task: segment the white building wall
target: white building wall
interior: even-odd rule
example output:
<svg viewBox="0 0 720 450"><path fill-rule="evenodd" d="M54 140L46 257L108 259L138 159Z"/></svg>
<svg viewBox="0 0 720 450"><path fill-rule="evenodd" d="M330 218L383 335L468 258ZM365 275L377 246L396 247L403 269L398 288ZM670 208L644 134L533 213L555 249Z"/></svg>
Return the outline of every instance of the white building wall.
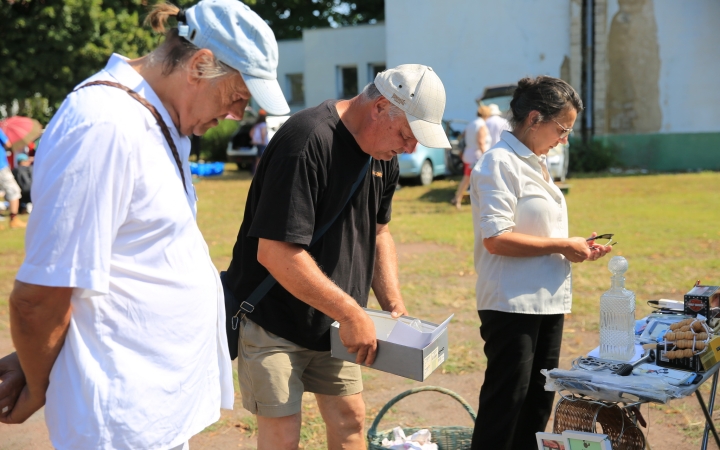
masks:
<svg viewBox="0 0 720 450"><path fill-rule="evenodd" d="M570 55L570 0L518 0L508 1L486 0L448 0L442 1L386 0L387 67L408 63L419 63L432 66L443 81L447 95L445 118L473 119L477 107L475 101L486 86L513 83L524 76L544 74L559 77L564 58Z"/></svg>
<svg viewBox="0 0 720 450"><path fill-rule="evenodd" d="M516 82L522 76L545 74L560 77L564 58L569 57L569 81L579 90L581 69L580 0L514 0L510 2L490 0L447 0L443 2L408 0L386 0L386 24L305 30L303 40L281 41L278 78L287 98L290 94L286 74L304 73L305 105L293 105L293 113L302 107L317 105L326 99L338 97L338 66L355 65L358 70L358 90L370 81L367 68L370 63L386 63L388 68L405 63L420 63L432 66L443 80L448 95L445 118L472 119L475 112L475 100L486 86ZM665 0L652 0L660 55L659 102L662 114L661 133L720 132L720 92L715 81L720 68L720 3L716 0L695 0L684 2ZM596 0L596 30L595 127L598 134L606 133L605 113L606 75L608 66L607 37L612 21L619 9L618 0Z"/></svg>
<svg viewBox="0 0 720 450"><path fill-rule="evenodd" d="M657 27L657 32L629 42L627 47L636 47L635 52L629 51L633 62L626 70L630 75L635 71L641 72L646 66L644 51L651 54L651 45L659 49L659 74L652 74L651 78L638 74L635 83L657 83L658 99L655 104L659 106L661 119L653 130L636 130L640 132L680 133L720 132L720 93L716 81L720 68L720 51L716 48L720 40L720 3L716 0L695 0L684 2L662 0L607 0L605 29L610 32L613 20L617 18L631 30L637 20L637 9L642 7L644 11L652 11L651 19ZM606 51L607 40L596 37L596 51L602 52L602 58L595 58L596 69L608 71L608 59L615 57L613 48ZM595 89L596 106L603 106L606 89L612 89L617 80L605 80L598 76ZM608 124L598 120L596 130L598 134L613 133ZM632 113L638 121L647 112L641 109ZM621 1L630 13L623 17L623 10L620 6ZM633 83L624 78L625 83Z"/></svg>
<svg viewBox="0 0 720 450"><path fill-rule="evenodd" d="M660 76L660 102L663 120L661 132L678 133L707 132L720 132L720 86L717 81L720 70L720 2L716 0L696 0L679 2L664 0L654 0L654 7L657 23L661 65Z"/></svg>
<svg viewBox="0 0 720 450"><path fill-rule="evenodd" d="M278 67L277 69L278 81L287 100L291 99L291 92L290 85L287 78L287 74L293 74L304 73L305 67L305 59L304 44L302 40L284 40L278 41L279 55ZM304 107L304 105L291 104L291 113L296 112Z"/></svg>
<svg viewBox="0 0 720 450"><path fill-rule="evenodd" d="M338 89L337 66L357 66L359 91L369 82L368 70L369 64L386 62L385 46L386 34L384 24L376 24L337 28L312 29L303 31L304 52L305 58L304 65L305 107L315 106L328 99L338 98Z"/></svg>

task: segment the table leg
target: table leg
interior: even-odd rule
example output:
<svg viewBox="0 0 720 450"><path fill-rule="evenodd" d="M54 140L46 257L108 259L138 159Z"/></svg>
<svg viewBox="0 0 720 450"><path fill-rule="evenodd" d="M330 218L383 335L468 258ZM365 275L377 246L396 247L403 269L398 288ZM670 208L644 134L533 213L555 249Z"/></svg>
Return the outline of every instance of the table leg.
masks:
<svg viewBox="0 0 720 450"><path fill-rule="evenodd" d="M706 406L698 389L695 393L706 419L706 424L703 436L701 450L707 450L709 431L712 431L714 437L719 449L720 447L720 438L717 433L712 419L718 380L718 371L713 376L713 380L711 386L709 405L709 410Z"/></svg>

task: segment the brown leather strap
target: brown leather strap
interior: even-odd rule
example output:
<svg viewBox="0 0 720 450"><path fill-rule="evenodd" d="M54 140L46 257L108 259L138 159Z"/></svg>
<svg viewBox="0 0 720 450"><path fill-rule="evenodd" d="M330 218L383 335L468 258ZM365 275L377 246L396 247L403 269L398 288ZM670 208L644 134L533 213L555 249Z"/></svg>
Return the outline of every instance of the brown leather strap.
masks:
<svg viewBox="0 0 720 450"><path fill-rule="evenodd" d="M75 89L75 91L87 87L92 86L103 85L117 88L126 92L132 97L148 109L155 118L167 142L170 147L177 166L180 172L184 188L186 193L188 193L182 165L177 148L170 134L168 127L162 117L154 106L136 92L122 84L110 81L99 80L97 81L89 82Z"/></svg>

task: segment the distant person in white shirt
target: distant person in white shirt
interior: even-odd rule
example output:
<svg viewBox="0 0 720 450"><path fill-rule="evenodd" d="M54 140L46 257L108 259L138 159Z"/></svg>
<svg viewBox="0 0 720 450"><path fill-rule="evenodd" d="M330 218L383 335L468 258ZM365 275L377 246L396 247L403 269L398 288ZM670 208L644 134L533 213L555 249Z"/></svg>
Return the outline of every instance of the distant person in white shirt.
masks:
<svg viewBox="0 0 720 450"><path fill-rule="evenodd" d="M564 197L548 174L545 159L550 149L560 143L565 143L579 112L583 110L582 101L570 85L557 78L541 76L521 79L510 104L512 131L503 131L501 141L482 156L474 168L471 178L471 195L475 236L475 267L478 278L476 286L477 307L481 322L480 332L483 340L487 364L471 449L528 449L536 447L535 432L544 431L552 409L554 392L544 391L545 378L539 370L557 368L559 359L564 314L569 313L571 305L571 262L594 261L611 251L611 247L599 245L582 237L568 237L567 209Z"/></svg>
<svg viewBox="0 0 720 450"><path fill-rule="evenodd" d="M481 155L490 148L490 138L486 124L481 114L482 105L477 111L477 118L469 123L464 130L464 139L465 147L462 155L463 165L463 175L455 195L451 202L459 209L461 209L462 200L470 182L470 175L473 167Z"/></svg>
<svg viewBox="0 0 720 450"><path fill-rule="evenodd" d="M487 115L483 115L488 131L490 139L490 149L500 141L502 131L510 130L510 126L508 120L501 115L501 112L497 104L492 103L487 106Z"/></svg>
<svg viewBox="0 0 720 450"><path fill-rule="evenodd" d="M201 135L229 115L240 120L251 95L269 112L285 115L289 110L276 79L278 47L270 27L244 4L235 0L204 0L185 11L164 2L156 5L147 18L156 31L163 31L169 17L175 16L180 26L166 31L163 45L148 55L131 61L115 53L104 68L70 93L46 129L37 153L33 191L34 209L27 228L25 260L17 275L9 303L12 338L17 352L0 360L0 422L21 423L43 406L52 446L57 449L187 449L189 439L220 418L220 408L232 409L234 397L233 378L225 330L224 298L220 280L196 221L196 198L189 171L190 134Z"/></svg>

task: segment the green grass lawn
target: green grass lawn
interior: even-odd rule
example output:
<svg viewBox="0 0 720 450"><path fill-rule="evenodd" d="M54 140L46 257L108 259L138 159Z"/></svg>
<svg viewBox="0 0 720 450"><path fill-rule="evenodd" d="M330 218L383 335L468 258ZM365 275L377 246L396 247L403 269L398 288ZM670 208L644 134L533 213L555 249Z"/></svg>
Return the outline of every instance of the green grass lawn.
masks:
<svg viewBox="0 0 720 450"><path fill-rule="evenodd" d="M672 295L677 297L687 291L697 279L707 282L720 282L720 226L720 211L716 187L720 181L720 173L574 179L567 199L569 211L571 235L589 236L592 231L614 233L618 243L614 253L627 257L630 265L626 285L637 293L639 300ZM391 228L397 243L430 242L449 245L470 252L473 245L473 235L470 205L458 211L448 202L456 186L456 180L438 180L428 187L403 187L395 195ZM245 172L237 172L229 164L227 175L214 179L203 179L196 183L199 200L198 220L216 264L222 270L229 263L244 209L250 178ZM604 262L574 265L574 291L576 312L592 311L599 296L609 285L609 275ZM0 305L4 311L14 275L23 258L24 230L9 230L5 221L0 223ZM428 277L447 271L457 272L457 261L436 261L437 264L412 268ZM463 262L466 272L473 271L472 256L468 253L467 260Z"/></svg>
<svg viewBox="0 0 720 450"><path fill-rule="evenodd" d="M679 299L698 280L712 284L720 283L720 208L715 183L720 182L720 173L691 174L573 179L567 198L571 236L590 236L591 232L614 233L618 244L612 253L628 258L629 269L626 275L626 287L636 292L641 312L646 312L644 300L671 296ZM427 241L446 244L462 249L472 250L474 243L470 205L458 212L448 202L456 186L456 181L438 181L427 187L404 187L396 193L393 209L392 231L398 242L420 242ZM610 286L606 259L595 263L574 264L573 272L574 313L596 315L599 296ZM472 270L472 254L465 263L468 270ZM443 269L441 264L432 268L431 272Z"/></svg>
<svg viewBox="0 0 720 450"><path fill-rule="evenodd" d="M720 226L720 211L714 186L720 185L720 173L571 179L568 200L571 235L589 236L591 232L614 233L618 244L613 253L625 256L629 262L626 287L636 292L638 302L637 318L648 312L645 300L663 297L681 299L697 279L710 284L720 284ZM400 267L403 293L408 309L415 315L430 320L443 320L451 311L456 313L452 328L464 332L451 337L453 352L443 368L444 372L458 374L479 371L484 367L477 330L474 295L473 238L471 207L467 204L459 212L449 201L457 186L457 180L437 180L429 187L405 186L396 192L391 227L395 240L406 248L416 244L424 250L403 259ZM238 172L230 164L224 177L196 180L198 198L198 221L217 268L223 270L228 266L245 206L245 201L251 180L247 172ZM597 330L599 297L609 286L608 258L599 262L578 264L573 266L573 323L582 322L585 329ZM8 326L7 300L15 274L23 258L24 230L8 230L6 221L0 223L0 330ZM310 441L322 443L324 428L316 410L310 404L304 406L305 427L303 433ZM244 419L243 428L253 431L253 419ZM370 371L363 374L372 379L374 373ZM312 442L303 448L315 448Z"/></svg>

